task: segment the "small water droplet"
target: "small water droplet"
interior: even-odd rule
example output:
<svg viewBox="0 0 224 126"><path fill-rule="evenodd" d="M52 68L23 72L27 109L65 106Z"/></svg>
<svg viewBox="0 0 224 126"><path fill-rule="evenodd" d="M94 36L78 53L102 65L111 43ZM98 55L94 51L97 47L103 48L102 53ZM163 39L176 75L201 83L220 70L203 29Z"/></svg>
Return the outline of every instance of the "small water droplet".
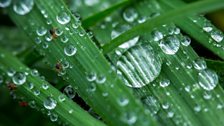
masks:
<svg viewBox="0 0 224 126"><path fill-rule="evenodd" d="M70 22L71 18L66 12L63 12L59 13L56 17L56 18L59 23L64 25Z"/></svg>
<svg viewBox="0 0 224 126"><path fill-rule="evenodd" d="M218 43L222 41L224 37L223 33L220 31L213 31L211 32L211 36L217 43L218 41Z"/></svg>
<svg viewBox="0 0 224 126"><path fill-rule="evenodd" d="M197 58L197 59L193 61L193 65L196 70L203 70L207 68L207 65L204 59L202 58Z"/></svg>
<svg viewBox="0 0 224 126"><path fill-rule="evenodd" d="M45 91L46 90L49 88L49 85L45 83L43 85L42 83L42 87Z"/></svg>
<svg viewBox="0 0 224 126"><path fill-rule="evenodd" d="M181 40L181 44L184 46L189 46L191 42L191 39L187 36L183 36Z"/></svg>
<svg viewBox="0 0 224 126"><path fill-rule="evenodd" d="M58 115L56 114L52 114L50 115L50 119L52 122L56 122L58 119Z"/></svg>
<svg viewBox="0 0 224 126"><path fill-rule="evenodd" d="M58 98L59 102L62 102L66 100L66 96L62 94L63 95L59 95Z"/></svg>
<svg viewBox="0 0 224 126"><path fill-rule="evenodd" d="M26 81L26 77L25 73L19 72L17 73L14 74L16 75L13 75L12 79L13 83L17 85L21 85L25 83Z"/></svg>
<svg viewBox="0 0 224 126"><path fill-rule="evenodd" d="M43 104L45 108L49 110L53 110L57 105L57 101L55 101L52 97L48 97L44 100Z"/></svg>
<svg viewBox="0 0 224 126"><path fill-rule="evenodd" d="M88 73L86 77L89 82L95 81L97 77L96 73L94 72L90 72L89 75Z"/></svg>
<svg viewBox="0 0 224 126"><path fill-rule="evenodd" d="M41 27L37 29L36 32L38 36L43 36L47 33L47 29L43 27Z"/></svg>
<svg viewBox="0 0 224 126"><path fill-rule="evenodd" d="M130 23L135 21L137 19L138 15L137 11L133 8L127 8L123 13L123 17L125 21L130 22Z"/></svg>
<svg viewBox="0 0 224 126"><path fill-rule="evenodd" d="M162 32L155 30L157 31L153 31L152 34L154 41L157 41L155 42L162 40L163 38L164 37Z"/></svg>
<svg viewBox="0 0 224 126"><path fill-rule="evenodd" d="M37 89L33 91L34 95L38 96L39 94L40 96L40 90L37 90Z"/></svg>
<svg viewBox="0 0 224 126"><path fill-rule="evenodd" d="M133 112L125 112L127 113L123 113L121 119L121 120L130 125L132 125L136 123L137 119L137 117L135 113Z"/></svg>
<svg viewBox="0 0 224 126"><path fill-rule="evenodd" d="M124 97L122 97L118 99L118 103L120 106L124 106L128 105L129 101L130 100Z"/></svg>
<svg viewBox="0 0 224 126"><path fill-rule="evenodd" d="M205 69L205 70L200 71L198 75L198 77L199 85L204 89L209 91L212 90L217 86L218 82L218 76L215 71L209 69Z"/></svg>
<svg viewBox="0 0 224 126"><path fill-rule="evenodd" d="M76 94L72 86L70 85L69 85L65 87L63 91L63 92L68 98L73 99L74 98Z"/></svg>
<svg viewBox="0 0 224 126"><path fill-rule="evenodd" d="M28 13L32 10L34 3L34 1L32 0L18 0L14 1L13 5L13 9L16 13L20 15L24 15Z"/></svg>
<svg viewBox="0 0 224 126"><path fill-rule="evenodd" d="M160 82L160 86L162 87L166 87L170 85L170 80L166 79L162 79Z"/></svg>
<svg viewBox="0 0 224 126"><path fill-rule="evenodd" d="M64 49L64 51L65 55L70 56L72 56L76 54L77 50L73 45L68 45L70 46L66 46Z"/></svg>
<svg viewBox="0 0 224 126"><path fill-rule="evenodd" d="M96 83L101 84L103 84L106 80L106 76L102 75L98 75L96 79Z"/></svg>

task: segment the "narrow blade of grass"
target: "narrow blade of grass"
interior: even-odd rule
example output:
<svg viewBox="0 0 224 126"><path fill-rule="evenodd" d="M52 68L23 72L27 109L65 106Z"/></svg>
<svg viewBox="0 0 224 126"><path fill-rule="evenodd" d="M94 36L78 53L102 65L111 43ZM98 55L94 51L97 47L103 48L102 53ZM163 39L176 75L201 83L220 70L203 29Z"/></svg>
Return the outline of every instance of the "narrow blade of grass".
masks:
<svg viewBox="0 0 224 126"><path fill-rule="evenodd" d="M1 60L0 65L1 63L1 74L7 77L6 83L14 83L16 79L24 79L24 78L18 78L14 74L11 78L8 74L9 70L12 70L16 72L15 74L19 73L23 73L25 76L25 80L26 81L21 84L23 85L17 85L16 89L12 92L16 92L18 96L17 97L28 104L29 103L32 107L40 110L43 109L47 114L47 111L50 111L50 115L49 115L52 121L57 121L61 120L66 124L74 126L86 125L87 126L93 126L97 125L101 126L105 126L104 124L99 121L100 120L95 119L75 103L71 100L69 99L63 94L38 76L34 75L33 74L31 70L25 66L17 59L11 55L7 52L0 48ZM52 106L56 105L55 108L51 109L50 110L44 107L44 102L50 97L56 102L48 104L48 106L52 105ZM30 90L30 88L29 84L32 84L33 86ZM64 98L64 101L60 101L61 99L59 98ZM25 102L23 98L23 97L26 97ZM19 94L23 94L22 98ZM26 76L25 74L26 72L27 74ZM45 86L46 88L42 87ZM85 120L87 119L88 121Z"/></svg>

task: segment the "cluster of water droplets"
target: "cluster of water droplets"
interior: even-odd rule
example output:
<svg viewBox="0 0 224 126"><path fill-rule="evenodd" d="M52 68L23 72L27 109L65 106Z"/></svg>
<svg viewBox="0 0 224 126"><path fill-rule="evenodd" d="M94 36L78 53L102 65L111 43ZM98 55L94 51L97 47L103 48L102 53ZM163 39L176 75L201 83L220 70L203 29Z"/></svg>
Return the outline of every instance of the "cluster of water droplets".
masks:
<svg viewBox="0 0 224 126"><path fill-rule="evenodd" d="M201 27L203 31L207 33L210 37L209 41L207 41L213 45L213 46L218 47L222 47L222 49L224 49L222 45L224 44L222 44L224 40L224 36L223 32L218 29L208 20L202 16L198 16L200 17L195 17L191 19L195 22L194 23Z"/></svg>

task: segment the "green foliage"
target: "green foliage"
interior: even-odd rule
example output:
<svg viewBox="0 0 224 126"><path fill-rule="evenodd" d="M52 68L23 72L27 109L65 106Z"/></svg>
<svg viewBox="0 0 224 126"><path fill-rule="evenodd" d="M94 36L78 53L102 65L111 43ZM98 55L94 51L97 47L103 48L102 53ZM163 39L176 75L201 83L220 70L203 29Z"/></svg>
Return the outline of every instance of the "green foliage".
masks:
<svg viewBox="0 0 224 126"><path fill-rule="evenodd" d="M50 116L51 121L58 116L57 124L91 126L95 125L99 126L103 125L119 126L178 125L189 125L196 126L200 125L211 126L220 126L224 125L224 115L223 110L224 106L223 75L223 62L209 59L205 59L198 55L195 48L201 48L201 44L223 60L223 41L224 37L223 33L201 14L224 8L223 0L207 0L188 3L178 0L166 1L168 0L143 0L139 1L131 0L114 0L108 1L100 0L66 1L67 5L61 0L57 1L51 0L45 1L35 0L32 5L32 0L24 3L25 9L20 7L18 3L25 1L12 2L10 7L4 8L12 20L26 35L22 34L18 35L19 29L4 27L0 29L1 33L0 40L3 41L0 45L15 55L13 56L6 51L0 48L0 65L1 77L7 85L0 87L4 89L9 84L16 84L18 89L10 92L15 93L19 102L27 101L32 108L32 102L35 102L35 108L44 114ZM68 93L65 101L61 102L59 96L65 96L60 91L67 85L71 85L77 93L94 112L87 113L84 106L74 99L70 101ZM56 107L50 110L43 103L50 98L56 101ZM16 83L14 79L22 72L27 79L21 85ZM29 69L36 69L46 77L32 75L35 70ZM196 42L200 43L196 47L192 48L190 44ZM13 75L9 75L12 70L17 73ZM30 83L34 83L34 88L30 88ZM93 32L87 32L83 29L91 30ZM22 48L15 49L21 45L22 40ZM99 115L92 117L95 112ZM71 12L78 12L73 15Z"/></svg>

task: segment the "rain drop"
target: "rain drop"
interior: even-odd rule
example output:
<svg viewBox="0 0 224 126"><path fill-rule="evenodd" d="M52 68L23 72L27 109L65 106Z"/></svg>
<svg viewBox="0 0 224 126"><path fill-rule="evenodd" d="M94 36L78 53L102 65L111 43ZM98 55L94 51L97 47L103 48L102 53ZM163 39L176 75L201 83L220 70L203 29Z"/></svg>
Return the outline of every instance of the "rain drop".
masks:
<svg viewBox="0 0 224 126"><path fill-rule="evenodd" d="M209 91L212 90L217 86L218 82L218 76L215 71L208 69L204 69L206 70L203 70L199 72L198 77L199 85L204 89Z"/></svg>
<svg viewBox="0 0 224 126"><path fill-rule="evenodd" d="M70 22L71 18L66 12L63 12L59 13L56 17L56 18L59 23L64 25Z"/></svg>
<svg viewBox="0 0 224 126"><path fill-rule="evenodd" d="M72 56L76 54L77 50L73 45L68 45L70 46L66 46L64 49L64 51L65 55L70 56Z"/></svg>
<svg viewBox="0 0 224 126"><path fill-rule="evenodd" d="M19 72L15 74L12 78L13 83L17 85L21 85L25 83L26 81L26 75L24 73L20 72Z"/></svg>
<svg viewBox="0 0 224 126"><path fill-rule="evenodd" d="M53 110L56 106L57 105L57 101L55 101L52 97L48 97L44 100L43 104L45 108L49 110Z"/></svg>
<svg viewBox="0 0 224 126"><path fill-rule="evenodd" d="M220 42L222 41L224 37L221 31L213 31L212 33L211 31L211 36L215 41L219 43Z"/></svg>
<svg viewBox="0 0 224 126"><path fill-rule="evenodd" d="M180 46L180 42L177 37L173 36L169 36L160 41L159 45L162 50L165 54L172 55L173 55L179 50Z"/></svg>
<svg viewBox="0 0 224 126"><path fill-rule="evenodd" d="M68 98L73 99L74 98L76 94L72 86L70 85L69 85L65 87L63 91L63 92Z"/></svg>
<svg viewBox="0 0 224 126"><path fill-rule="evenodd" d="M32 10L34 3L34 1L32 0L16 0L13 4L13 9L16 13L20 15L24 15L28 13Z"/></svg>

